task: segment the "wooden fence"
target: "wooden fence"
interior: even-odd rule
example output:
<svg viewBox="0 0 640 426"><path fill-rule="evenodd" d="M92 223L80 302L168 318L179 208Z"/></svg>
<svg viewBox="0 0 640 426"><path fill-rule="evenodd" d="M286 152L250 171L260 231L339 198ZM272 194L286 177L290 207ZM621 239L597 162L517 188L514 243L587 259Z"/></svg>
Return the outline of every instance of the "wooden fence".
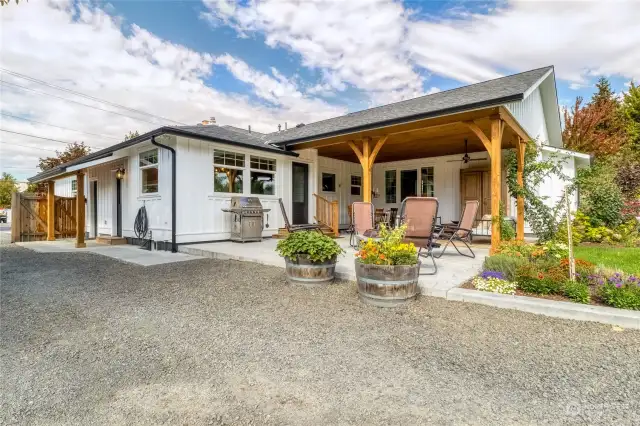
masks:
<svg viewBox="0 0 640 426"><path fill-rule="evenodd" d="M47 204L47 196L43 194L21 193L14 193L12 196L12 221L11 226L12 234L12 242L38 241L47 240L48 207ZM55 238L72 238L76 236L76 198L64 197L56 197L54 203L55 209L54 218Z"/></svg>

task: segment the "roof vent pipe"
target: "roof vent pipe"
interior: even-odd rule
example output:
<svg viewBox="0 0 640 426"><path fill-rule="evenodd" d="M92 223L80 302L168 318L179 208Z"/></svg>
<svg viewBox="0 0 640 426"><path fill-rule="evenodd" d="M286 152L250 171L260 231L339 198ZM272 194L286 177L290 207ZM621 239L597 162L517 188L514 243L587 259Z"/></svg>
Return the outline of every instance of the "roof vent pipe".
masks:
<svg viewBox="0 0 640 426"><path fill-rule="evenodd" d="M248 125L248 130L250 134L251 132L251 125Z"/></svg>
<svg viewBox="0 0 640 426"><path fill-rule="evenodd" d="M286 121L284 126L285 130L287 130L287 123Z"/></svg>
<svg viewBox="0 0 640 426"><path fill-rule="evenodd" d="M281 130L281 124L278 124L278 132L282 131Z"/></svg>

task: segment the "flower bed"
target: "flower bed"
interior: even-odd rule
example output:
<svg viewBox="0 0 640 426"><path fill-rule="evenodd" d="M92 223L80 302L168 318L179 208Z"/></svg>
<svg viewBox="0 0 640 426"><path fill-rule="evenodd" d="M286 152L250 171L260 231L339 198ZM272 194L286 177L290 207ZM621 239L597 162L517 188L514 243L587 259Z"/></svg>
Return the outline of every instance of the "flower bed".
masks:
<svg viewBox="0 0 640 426"><path fill-rule="evenodd" d="M578 303L604 305L625 309L640 310L640 279L636 275L599 267L585 260L576 259L576 281L569 280L569 263L567 246L561 243L549 242L543 245L528 244L521 242L505 242L495 254L485 260L482 273L465 286L479 290L505 294L519 294L571 301Z"/></svg>

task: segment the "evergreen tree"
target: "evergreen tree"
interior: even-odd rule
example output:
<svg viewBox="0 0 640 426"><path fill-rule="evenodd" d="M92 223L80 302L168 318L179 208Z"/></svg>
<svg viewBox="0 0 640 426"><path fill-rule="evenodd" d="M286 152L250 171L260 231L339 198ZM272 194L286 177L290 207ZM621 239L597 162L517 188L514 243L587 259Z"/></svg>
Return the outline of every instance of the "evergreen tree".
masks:
<svg viewBox="0 0 640 426"><path fill-rule="evenodd" d="M632 80L631 82L629 91L623 94L623 100L621 106L622 114L626 122L626 129L630 143L634 150L640 152L640 86L636 86Z"/></svg>
<svg viewBox="0 0 640 426"><path fill-rule="evenodd" d="M612 101L613 102L618 103L615 93L612 89L609 80L605 77L600 77L598 81L595 86L597 90L592 96L591 103L595 103Z"/></svg>

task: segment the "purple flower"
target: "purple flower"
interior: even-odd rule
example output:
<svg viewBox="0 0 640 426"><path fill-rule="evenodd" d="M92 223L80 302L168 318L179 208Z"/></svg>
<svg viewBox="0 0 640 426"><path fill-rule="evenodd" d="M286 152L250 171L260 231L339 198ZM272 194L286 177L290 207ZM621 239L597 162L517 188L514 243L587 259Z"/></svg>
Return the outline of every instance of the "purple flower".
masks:
<svg viewBox="0 0 640 426"><path fill-rule="evenodd" d="M502 280L505 280L505 277L503 273L499 271L483 271L481 275L481 278L485 279L494 278Z"/></svg>

